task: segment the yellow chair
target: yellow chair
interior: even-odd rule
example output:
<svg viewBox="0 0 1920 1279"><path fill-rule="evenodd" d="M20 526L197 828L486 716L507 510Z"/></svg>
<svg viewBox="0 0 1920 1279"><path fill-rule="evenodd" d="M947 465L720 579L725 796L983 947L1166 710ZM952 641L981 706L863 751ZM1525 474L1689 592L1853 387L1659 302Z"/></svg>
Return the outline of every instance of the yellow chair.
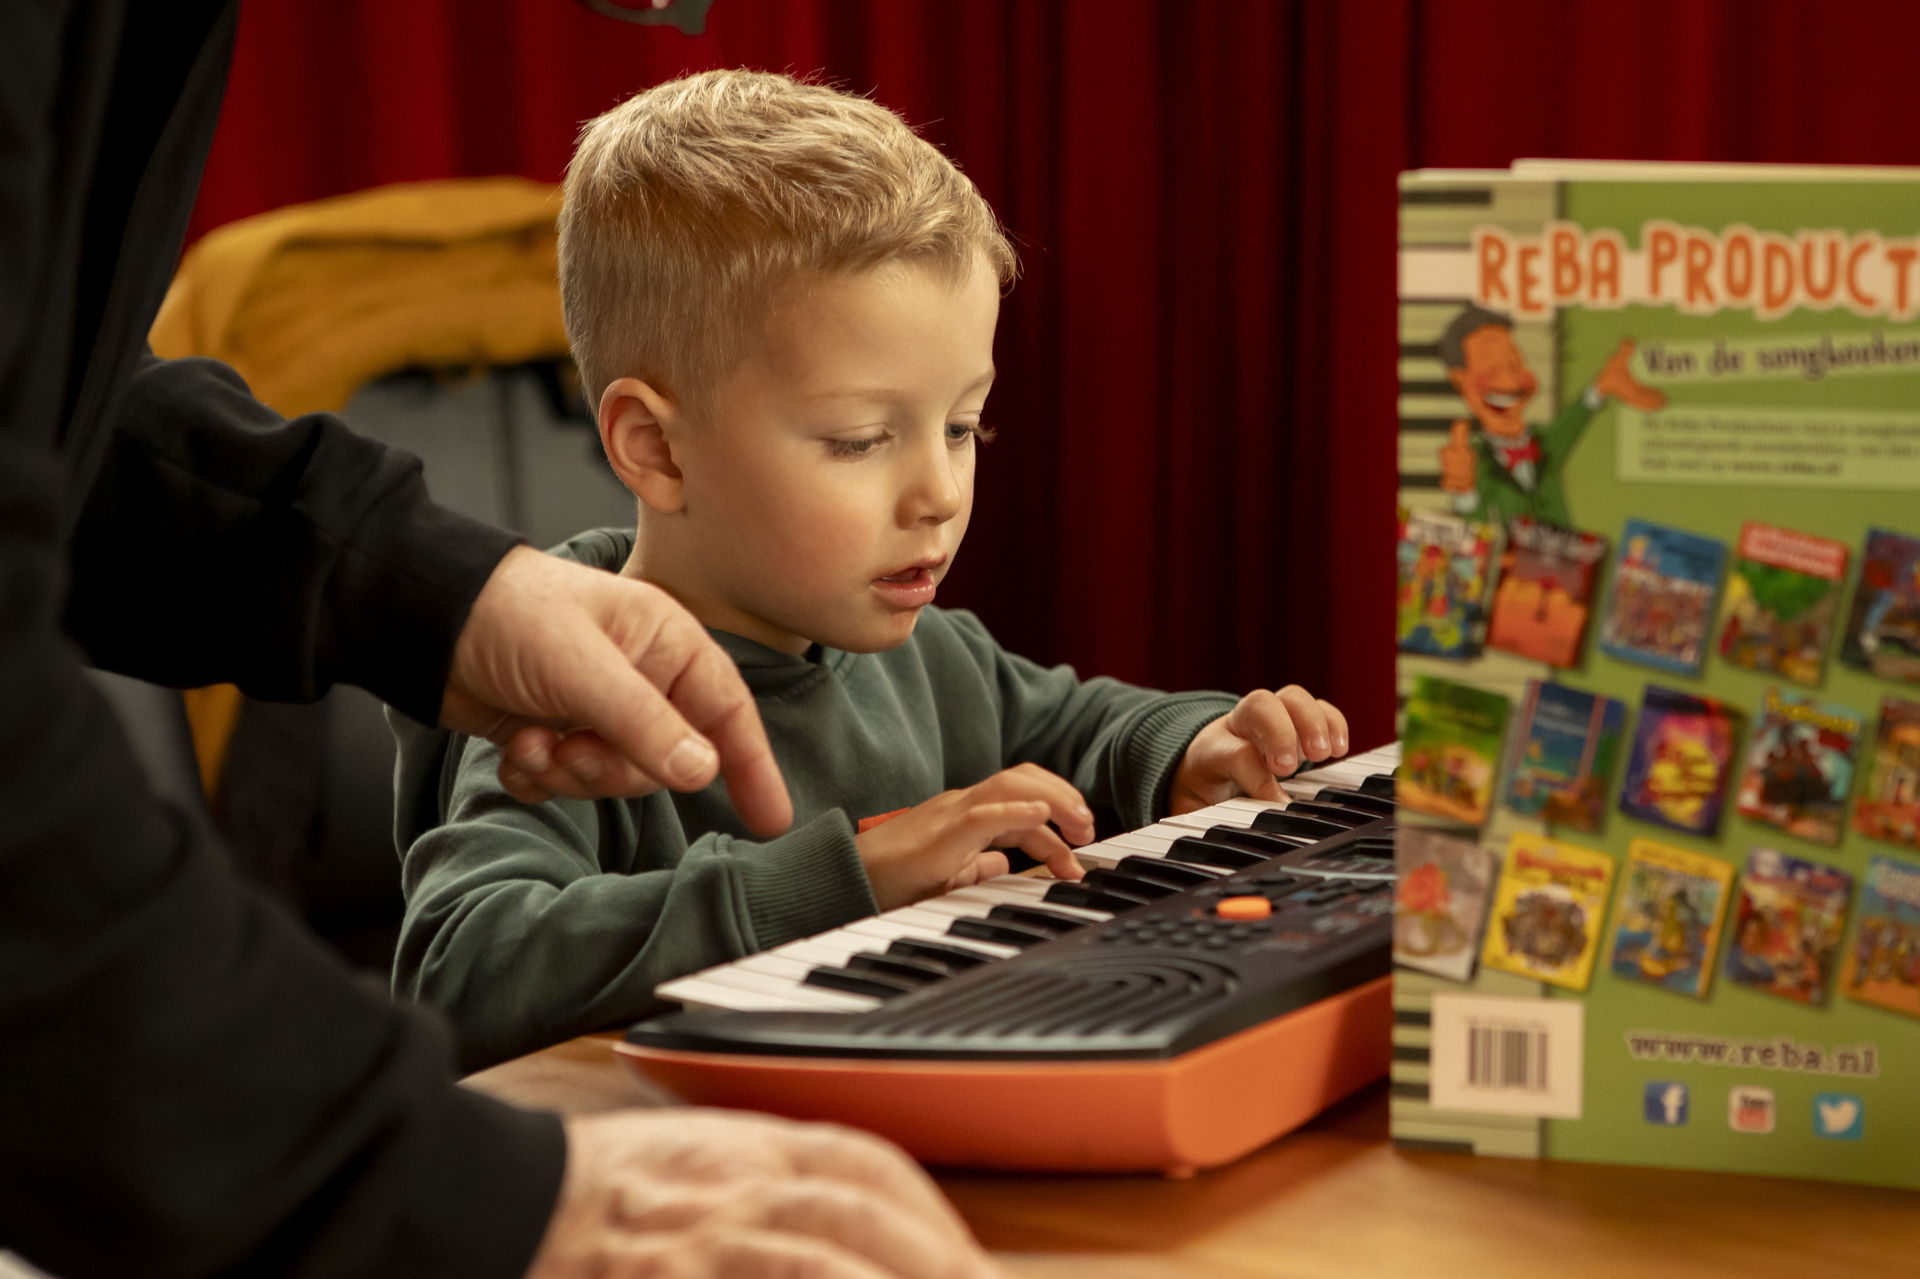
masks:
<svg viewBox="0 0 1920 1279"><path fill-rule="evenodd" d="M356 391L384 375L407 368L478 369L562 358L568 353L557 288L555 238L559 188L518 178L500 177L400 184L284 208L228 224L206 235L186 254L149 334L150 346L161 357L209 356L234 366L259 399L284 415L341 410ZM203 790L211 803L242 700L237 689L225 685L186 691L184 698Z"/></svg>

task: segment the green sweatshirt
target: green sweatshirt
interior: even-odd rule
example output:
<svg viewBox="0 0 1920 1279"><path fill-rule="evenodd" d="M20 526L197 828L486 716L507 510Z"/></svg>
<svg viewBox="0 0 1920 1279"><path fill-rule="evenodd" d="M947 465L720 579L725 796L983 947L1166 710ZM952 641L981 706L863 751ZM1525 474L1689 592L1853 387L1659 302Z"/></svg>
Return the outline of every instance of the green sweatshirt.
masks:
<svg viewBox="0 0 1920 1279"><path fill-rule="evenodd" d="M909 642L887 653L857 654L816 646L803 656L783 654L736 635L713 631L752 691L795 806L795 825L775 839L749 839L720 782L692 794L663 792L637 799L520 804L499 787L495 746L390 716L398 741L396 828L407 906L392 977L396 994L436 1006L453 1020L468 1070L656 1011L652 987L668 979L872 915L877 909L853 839L859 819L911 806L1019 763L1034 762L1069 779L1085 796L1103 833L1150 824L1163 810L1167 783L1193 735L1237 700L1220 692L1168 695L1103 678L1081 681L1067 665L1048 669L1002 650L970 612L926 608ZM578 535L555 553L617 572L632 550L633 533L609 528Z"/></svg>

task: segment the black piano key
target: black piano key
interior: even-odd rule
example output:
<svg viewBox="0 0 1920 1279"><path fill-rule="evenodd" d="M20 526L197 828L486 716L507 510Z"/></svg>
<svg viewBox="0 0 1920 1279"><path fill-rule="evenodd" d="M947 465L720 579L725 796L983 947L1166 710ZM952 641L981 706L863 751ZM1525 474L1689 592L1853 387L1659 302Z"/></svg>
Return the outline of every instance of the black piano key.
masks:
<svg viewBox="0 0 1920 1279"><path fill-rule="evenodd" d="M996 956L962 944L915 937L896 938L887 946L887 954L914 958L945 965L955 971L969 969L992 961Z"/></svg>
<svg viewBox="0 0 1920 1279"><path fill-rule="evenodd" d="M1005 920L1045 929L1056 934L1070 932L1095 921L1038 906L1009 903L993 906L988 913L988 918Z"/></svg>
<svg viewBox="0 0 1920 1279"><path fill-rule="evenodd" d="M803 984L886 999L911 992L918 987L919 983L845 967L823 965L812 969L803 980Z"/></svg>
<svg viewBox="0 0 1920 1279"><path fill-rule="evenodd" d="M1276 833L1302 835L1314 840L1343 834L1348 827L1316 817L1311 817L1293 813L1289 810L1271 809L1254 814L1252 828L1257 831L1270 831Z"/></svg>
<svg viewBox="0 0 1920 1279"><path fill-rule="evenodd" d="M1148 904L1149 898L1110 889L1093 888L1080 881L1060 881L1046 891L1042 900L1064 905L1119 913Z"/></svg>
<svg viewBox="0 0 1920 1279"><path fill-rule="evenodd" d="M1230 870L1237 870L1256 865L1268 860L1268 856L1194 837L1180 837L1170 845L1165 855L1166 859L1173 862L1190 863Z"/></svg>
<svg viewBox="0 0 1920 1279"><path fill-rule="evenodd" d="M997 919L972 916L961 916L954 919L946 931L951 935L1024 948L1051 940L1055 934L1044 928Z"/></svg>
<svg viewBox="0 0 1920 1279"><path fill-rule="evenodd" d="M1361 782L1359 788L1363 793L1375 795L1394 800L1396 793L1394 775L1390 773L1370 775Z"/></svg>
<svg viewBox="0 0 1920 1279"><path fill-rule="evenodd" d="M859 952L848 957L844 965L848 969L875 973L916 984L940 980L950 975L953 970L944 964L928 960L893 954L870 952Z"/></svg>
<svg viewBox="0 0 1920 1279"><path fill-rule="evenodd" d="M1321 788L1313 797L1316 801L1331 802L1375 813L1380 816L1393 816L1397 807L1392 799L1354 789L1330 786Z"/></svg>
<svg viewBox="0 0 1920 1279"><path fill-rule="evenodd" d="M1116 863L1114 869L1183 889L1210 882L1220 877L1222 872L1215 868L1205 868L1189 863L1171 863L1162 858L1133 854Z"/></svg>
<svg viewBox="0 0 1920 1279"><path fill-rule="evenodd" d="M1286 812L1317 818L1332 822L1350 829L1377 820L1377 815L1322 802L1297 800L1288 804Z"/></svg>
<svg viewBox="0 0 1920 1279"><path fill-rule="evenodd" d="M1161 881L1148 879L1112 868L1097 868L1087 872L1081 882L1089 887L1099 889L1110 889L1123 893L1153 899L1169 895L1179 889Z"/></svg>
<svg viewBox="0 0 1920 1279"><path fill-rule="evenodd" d="M1260 854L1264 857L1276 856L1313 843L1314 839L1302 836L1279 834L1226 825L1217 825L1208 829L1202 837L1209 842Z"/></svg>

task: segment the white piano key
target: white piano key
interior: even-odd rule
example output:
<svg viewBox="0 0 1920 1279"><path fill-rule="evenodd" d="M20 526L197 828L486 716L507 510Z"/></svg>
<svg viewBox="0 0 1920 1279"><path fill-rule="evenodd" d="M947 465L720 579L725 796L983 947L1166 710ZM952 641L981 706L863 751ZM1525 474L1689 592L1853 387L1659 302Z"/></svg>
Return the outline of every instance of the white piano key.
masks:
<svg viewBox="0 0 1920 1279"><path fill-rule="evenodd" d="M771 952L762 952L733 961L731 967L741 971L758 972L799 983L820 963Z"/></svg>
<svg viewBox="0 0 1920 1279"><path fill-rule="evenodd" d="M981 903L983 916L993 906L1007 903L1039 906L1093 922L1112 918L1112 913L1063 905L1045 900L1045 894L1058 880L1007 875L946 895L950 898Z"/></svg>
<svg viewBox="0 0 1920 1279"><path fill-rule="evenodd" d="M874 936L886 942L901 937L913 937L962 945L998 958L1006 958L1018 953L1020 948L968 938L955 938L946 931L947 917L934 916L941 921L936 927L917 922L906 922L881 916L849 924L846 931Z"/></svg>
<svg viewBox="0 0 1920 1279"><path fill-rule="evenodd" d="M828 940L824 933L820 937L791 942L775 948L765 953L821 964L842 965L854 954L884 948L875 946L873 938Z"/></svg>
<svg viewBox="0 0 1920 1279"><path fill-rule="evenodd" d="M956 893L950 893L939 897L927 899L915 905L917 910L953 917L980 917L985 915L990 907L983 903L967 898L962 898Z"/></svg>
<svg viewBox="0 0 1920 1279"><path fill-rule="evenodd" d="M872 998L808 987L785 988L771 981L741 981L740 976L721 967L663 984L655 992L659 998L679 1001L688 1007L714 1008L747 1011L818 1011L859 1012L878 1006L880 1001Z"/></svg>
<svg viewBox="0 0 1920 1279"><path fill-rule="evenodd" d="M1245 812L1251 815L1274 809L1284 809L1287 805L1287 800L1275 801L1243 796L1222 801L1216 808L1233 810Z"/></svg>
<svg viewBox="0 0 1920 1279"><path fill-rule="evenodd" d="M791 979L748 970L735 963L704 971L695 975L723 985L731 985L747 991L777 996L800 1002L811 1008L822 1011L850 1012L864 1011L877 1006L880 1001L872 997L805 985Z"/></svg>

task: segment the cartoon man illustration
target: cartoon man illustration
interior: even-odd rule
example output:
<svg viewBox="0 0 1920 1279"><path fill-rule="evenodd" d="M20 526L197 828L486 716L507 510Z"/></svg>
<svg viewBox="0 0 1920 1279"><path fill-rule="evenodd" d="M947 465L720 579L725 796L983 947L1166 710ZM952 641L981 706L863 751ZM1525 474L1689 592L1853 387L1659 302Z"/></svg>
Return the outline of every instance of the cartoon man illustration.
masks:
<svg viewBox="0 0 1920 1279"><path fill-rule="evenodd" d="M1465 401L1479 430L1474 432L1466 418L1456 420L1440 453L1442 488L1452 494L1455 511L1471 519L1504 524L1520 514L1562 526L1572 525L1560 472L1586 423L1610 400L1618 399L1644 411L1665 406L1666 394L1638 382L1628 370L1634 340L1624 338L1589 386L1546 427L1536 430L1525 421L1525 411L1539 384L1513 339L1510 319L1474 305L1458 314L1441 336L1438 353L1448 370L1448 380Z"/></svg>

